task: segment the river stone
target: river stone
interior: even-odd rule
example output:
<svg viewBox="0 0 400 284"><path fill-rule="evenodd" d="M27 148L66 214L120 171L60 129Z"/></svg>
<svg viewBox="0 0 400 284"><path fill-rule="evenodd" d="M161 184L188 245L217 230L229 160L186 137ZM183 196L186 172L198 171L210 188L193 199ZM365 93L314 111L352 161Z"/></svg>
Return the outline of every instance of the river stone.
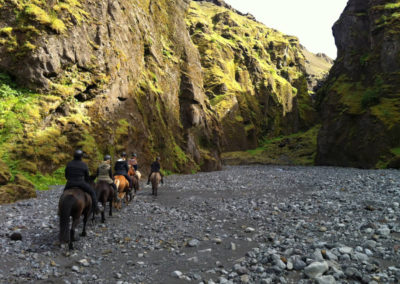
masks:
<svg viewBox="0 0 400 284"><path fill-rule="evenodd" d="M304 269L304 273L310 278L313 279L322 275L329 269L328 263L325 261L321 262L314 262L309 265Z"/></svg>
<svg viewBox="0 0 400 284"><path fill-rule="evenodd" d="M333 276L329 275L325 276L321 276L316 278L317 283L320 284L335 284L336 282L335 278Z"/></svg>
<svg viewBox="0 0 400 284"><path fill-rule="evenodd" d="M245 230L246 233L251 233L255 231L255 229L251 227L247 227Z"/></svg>
<svg viewBox="0 0 400 284"><path fill-rule="evenodd" d="M341 247L339 248L339 252L343 254L351 254L353 252L353 248L345 246L346 247Z"/></svg>
<svg viewBox="0 0 400 284"><path fill-rule="evenodd" d="M173 271L171 274L171 276L176 278L180 278L183 274L181 271L175 270L177 271Z"/></svg>
<svg viewBox="0 0 400 284"><path fill-rule="evenodd" d="M240 278L241 282L244 283L249 283L250 281L249 275L245 274L246 275L242 275Z"/></svg>
<svg viewBox="0 0 400 284"><path fill-rule="evenodd" d="M188 244L189 247L195 247L199 246L200 242L200 241L196 239L193 239L189 241Z"/></svg>
<svg viewBox="0 0 400 284"><path fill-rule="evenodd" d="M10 239L14 241L18 241L22 240L22 234L18 232L15 232L10 235Z"/></svg>
<svg viewBox="0 0 400 284"><path fill-rule="evenodd" d="M295 259L294 263L293 264L294 269L299 271L304 269L306 267L306 263L300 259Z"/></svg>
<svg viewBox="0 0 400 284"><path fill-rule="evenodd" d="M363 253L356 252L354 255L354 259L358 260L359 262L368 261L369 258L368 255L367 255Z"/></svg>
<svg viewBox="0 0 400 284"><path fill-rule="evenodd" d="M377 232L379 235L384 236L389 236L391 232L391 230L389 228L385 227L378 229Z"/></svg>
<svg viewBox="0 0 400 284"><path fill-rule="evenodd" d="M333 253L329 250L326 250L325 253L326 258L329 260L337 261L338 259L338 257Z"/></svg>

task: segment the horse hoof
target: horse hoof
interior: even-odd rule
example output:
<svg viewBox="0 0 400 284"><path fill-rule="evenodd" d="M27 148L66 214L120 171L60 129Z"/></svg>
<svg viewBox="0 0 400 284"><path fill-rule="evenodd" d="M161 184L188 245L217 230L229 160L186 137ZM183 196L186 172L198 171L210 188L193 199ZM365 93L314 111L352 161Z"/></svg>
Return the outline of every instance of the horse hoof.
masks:
<svg viewBox="0 0 400 284"><path fill-rule="evenodd" d="M73 250L73 245L71 243L69 246L69 250Z"/></svg>
<svg viewBox="0 0 400 284"><path fill-rule="evenodd" d="M86 237L87 236L86 232L82 232L81 235L82 237Z"/></svg>

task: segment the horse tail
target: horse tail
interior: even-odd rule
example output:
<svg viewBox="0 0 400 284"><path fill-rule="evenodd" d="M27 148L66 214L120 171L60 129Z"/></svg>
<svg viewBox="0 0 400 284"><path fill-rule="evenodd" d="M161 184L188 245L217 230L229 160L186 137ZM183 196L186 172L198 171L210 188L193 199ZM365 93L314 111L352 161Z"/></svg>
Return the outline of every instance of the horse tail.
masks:
<svg viewBox="0 0 400 284"><path fill-rule="evenodd" d="M60 243L67 243L69 242L70 234L70 225L69 227L71 213L73 205L75 201L75 197L71 195L66 195L68 196L65 196L60 204L60 236L59 234Z"/></svg>
<svg viewBox="0 0 400 284"><path fill-rule="evenodd" d="M120 180L118 179L116 179L115 183L118 191L119 191Z"/></svg>

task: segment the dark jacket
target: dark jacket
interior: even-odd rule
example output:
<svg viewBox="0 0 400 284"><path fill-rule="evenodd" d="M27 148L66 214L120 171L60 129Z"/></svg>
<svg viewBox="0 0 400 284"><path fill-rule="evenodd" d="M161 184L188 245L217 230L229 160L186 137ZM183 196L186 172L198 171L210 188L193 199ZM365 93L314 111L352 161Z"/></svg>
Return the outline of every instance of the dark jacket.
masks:
<svg viewBox="0 0 400 284"><path fill-rule="evenodd" d="M83 182L81 181L89 182L89 170L87 164L80 160L71 160L67 165L65 171L65 178L66 178L68 182Z"/></svg>
<svg viewBox="0 0 400 284"><path fill-rule="evenodd" d="M115 165L114 167L115 173L115 175L127 175L128 171L129 171L129 167L127 161L123 160L118 160Z"/></svg>
<svg viewBox="0 0 400 284"><path fill-rule="evenodd" d="M160 172L161 165L160 164L158 161L154 161L151 165L151 172Z"/></svg>

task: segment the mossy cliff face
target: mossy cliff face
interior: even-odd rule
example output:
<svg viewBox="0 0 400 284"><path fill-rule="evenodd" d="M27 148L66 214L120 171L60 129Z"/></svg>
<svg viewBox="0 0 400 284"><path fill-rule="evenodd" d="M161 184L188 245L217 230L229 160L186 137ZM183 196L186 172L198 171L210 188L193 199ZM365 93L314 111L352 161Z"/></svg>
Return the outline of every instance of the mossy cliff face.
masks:
<svg viewBox="0 0 400 284"><path fill-rule="evenodd" d="M318 137L318 146L317 163L325 165L335 165L367 168L382 167L399 167L400 129L400 46L400 1L369 0L371 1L350 0L345 10L333 28L335 38L338 49L338 57L325 86L320 93L322 122L322 127Z"/></svg>
<svg viewBox="0 0 400 284"><path fill-rule="evenodd" d="M200 53L204 79L204 89L223 127L223 150L228 151L242 150L257 147L261 138L295 133L301 129L306 129L316 122L316 113L313 109L307 86L305 66L305 60L298 39L268 28L254 20L252 16L240 15L220 1L191 2L186 20L192 39Z"/></svg>
<svg viewBox="0 0 400 284"><path fill-rule="evenodd" d="M13 177L7 164L0 160L0 204L14 202L21 199L25 199L29 198L36 197L36 192L34 186L30 181L26 180L23 176L18 174Z"/></svg>
<svg viewBox="0 0 400 284"><path fill-rule="evenodd" d="M70 158L75 147L81 147L90 155L90 164L92 171L104 153L115 153L123 150L137 152L142 165L149 164L156 155L161 155L164 169L176 172L190 172L196 170L216 170L220 168L220 132L218 122L202 89L203 85L199 55L188 34L184 20L188 1L153 0L121 1L25 1L0 1L0 69L14 77L17 83L35 90L26 92L9 82L3 84L17 93L7 96L3 109L2 156L18 168L33 174L37 172L52 172L62 167Z"/></svg>
<svg viewBox="0 0 400 284"><path fill-rule="evenodd" d="M250 15L244 15L219 0L208 2L192 2L188 0L121 0L117 1L71 0L48 1L0 0L0 156L10 167L12 175L21 172L36 184L63 183L63 167L78 146L88 154L87 162L93 172L105 153L116 154L122 151L137 152L141 169L145 171L155 156L161 155L163 168L168 171L188 173L199 170L217 170L221 168L220 156L221 150L240 150L254 148L264 139L308 129L317 119L309 94L305 60L297 38L284 35L259 23Z"/></svg>

